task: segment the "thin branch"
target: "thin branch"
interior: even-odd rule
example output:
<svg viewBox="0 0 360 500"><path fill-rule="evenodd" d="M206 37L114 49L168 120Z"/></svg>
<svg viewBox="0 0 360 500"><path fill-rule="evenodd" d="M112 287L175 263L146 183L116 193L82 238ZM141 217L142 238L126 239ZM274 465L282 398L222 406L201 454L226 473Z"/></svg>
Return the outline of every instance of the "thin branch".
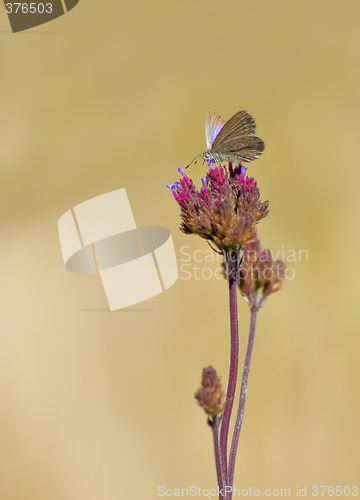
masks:
<svg viewBox="0 0 360 500"><path fill-rule="evenodd" d="M225 263L228 267L229 281L229 302L230 316L231 338L229 377L227 392L226 403L222 420L220 435L220 445L221 461L223 469L224 479L224 486L228 485L227 449L229 429L232 410L235 395L238 371L239 349L238 307L237 306L237 280L236 280L238 269L238 253L235 260L232 260L232 256L228 254L227 259Z"/></svg>
<svg viewBox="0 0 360 500"><path fill-rule="evenodd" d="M257 317L259 306L252 305L250 313L250 320L249 333L246 353L244 361L244 365L242 377L241 388L239 403L230 453L229 462L228 482L232 487L234 479L235 464L238 445L243 419L246 401L248 383L255 336ZM232 493L228 499L231 500Z"/></svg>
<svg viewBox="0 0 360 500"><path fill-rule="evenodd" d="M219 432L220 420L218 415L212 420L209 418L208 422L212 430L213 438L214 450L218 484L220 492L222 491L224 484L223 472L222 468L221 459L220 449L219 436ZM223 500L223 496L221 492L218 499Z"/></svg>

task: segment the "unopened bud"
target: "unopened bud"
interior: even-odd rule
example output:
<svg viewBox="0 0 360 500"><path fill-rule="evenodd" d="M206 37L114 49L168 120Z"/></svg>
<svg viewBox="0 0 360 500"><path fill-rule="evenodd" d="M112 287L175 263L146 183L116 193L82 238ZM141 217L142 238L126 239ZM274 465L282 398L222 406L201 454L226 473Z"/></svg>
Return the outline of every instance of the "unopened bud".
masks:
<svg viewBox="0 0 360 500"><path fill-rule="evenodd" d="M203 369L201 386L195 394L195 398L200 406L203 408L206 414L212 417L216 416L222 413L225 405L225 394L221 384L220 378L219 378L215 369L211 366Z"/></svg>

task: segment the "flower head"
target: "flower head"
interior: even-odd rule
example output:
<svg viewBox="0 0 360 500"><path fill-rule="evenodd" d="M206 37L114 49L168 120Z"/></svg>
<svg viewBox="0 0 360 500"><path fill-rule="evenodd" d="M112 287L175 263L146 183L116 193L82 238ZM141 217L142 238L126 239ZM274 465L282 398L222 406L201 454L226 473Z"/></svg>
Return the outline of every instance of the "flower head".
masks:
<svg viewBox="0 0 360 500"><path fill-rule="evenodd" d="M215 369L211 366L203 369L201 386L195 394L195 398L200 406L204 409L205 413L211 417L214 417L222 413L225 405L225 394L221 384L220 378L219 378Z"/></svg>
<svg viewBox="0 0 360 500"><path fill-rule="evenodd" d="M220 250L239 249L245 243L252 241L256 235L255 224L268 214L268 202L263 203L259 201L260 197L256 182L253 178L248 178L245 173L246 169L240 166L234 169L230 165L229 170L222 166L216 167L210 166L208 173L202 180L202 186L199 191L192 180L183 169L178 169L182 175L181 180L168 186L172 191L175 198L180 206L182 219L181 230L185 233L197 234L204 238L212 241Z"/></svg>
<svg viewBox="0 0 360 500"><path fill-rule="evenodd" d="M284 274L285 266L282 260L278 260L274 261L271 250L262 250L259 240L255 240L245 245L243 258L239 270L239 289L249 304L260 307L265 301L270 294L280 289Z"/></svg>

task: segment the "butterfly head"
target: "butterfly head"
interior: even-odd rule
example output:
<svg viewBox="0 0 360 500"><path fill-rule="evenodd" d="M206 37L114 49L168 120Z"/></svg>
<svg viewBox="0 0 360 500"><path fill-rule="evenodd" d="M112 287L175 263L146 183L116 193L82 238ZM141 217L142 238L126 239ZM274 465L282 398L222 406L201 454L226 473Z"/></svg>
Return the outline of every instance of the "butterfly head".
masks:
<svg viewBox="0 0 360 500"><path fill-rule="evenodd" d="M211 151L206 151L200 155L209 165L215 162L215 163L219 163L226 160L225 156L223 154L215 153Z"/></svg>
<svg viewBox="0 0 360 500"><path fill-rule="evenodd" d="M205 161L209 161L212 160L212 155L210 151L207 151L205 152L201 154L200 153L200 157L204 159Z"/></svg>

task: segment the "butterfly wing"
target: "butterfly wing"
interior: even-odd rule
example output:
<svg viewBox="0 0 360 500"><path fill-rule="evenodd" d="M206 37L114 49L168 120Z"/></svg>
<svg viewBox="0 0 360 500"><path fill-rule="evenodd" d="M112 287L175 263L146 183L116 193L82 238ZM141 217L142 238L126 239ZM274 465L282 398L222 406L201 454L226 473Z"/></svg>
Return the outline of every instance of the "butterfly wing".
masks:
<svg viewBox="0 0 360 500"><path fill-rule="evenodd" d="M255 136L255 121L251 115L243 110L237 113L225 123L220 132L213 143L211 151L216 154L221 154L233 159L235 161L252 161L260 156L265 147L264 142L259 138Z"/></svg>
<svg viewBox="0 0 360 500"><path fill-rule="evenodd" d="M235 137L240 137L244 135L248 135L255 134L255 121L252 116L248 113L243 110L234 114L225 124L213 143L213 151L217 148L221 148L224 143L227 144Z"/></svg>
<svg viewBox="0 0 360 500"><path fill-rule="evenodd" d="M253 135L249 135L247 136L242 136L238 140L234 140L234 143L229 142L228 146L226 150L225 154L227 154L229 160L243 162L248 162L257 159L262 153L265 147L264 142L260 138Z"/></svg>
<svg viewBox="0 0 360 500"><path fill-rule="evenodd" d="M213 144L226 122L217 114L213 112L209 112L206 119L205 124L205 130L207 150L211 149Z"/></svg>

